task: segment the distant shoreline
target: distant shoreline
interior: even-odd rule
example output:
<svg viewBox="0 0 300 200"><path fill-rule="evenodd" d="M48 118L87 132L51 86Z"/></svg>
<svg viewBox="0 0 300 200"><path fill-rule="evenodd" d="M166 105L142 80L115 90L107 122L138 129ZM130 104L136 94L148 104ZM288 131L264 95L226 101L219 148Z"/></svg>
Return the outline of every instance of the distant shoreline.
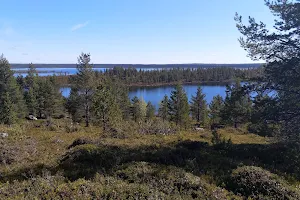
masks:
<svg viewBox="0 0 300 200"><path fill-rule="evenodd" d="M203 64L199 63L199 64L192 63L190 64L93 64L93 68L112 68L116 67L131 68L129 67L136 68L203 68L222 67L245 68L255 68L259 67L263 65L263 63L251 63L231 64ZM34 64L35 68L39 69L40 68L76 68L77 64ZM28 68L30 64L11 64L12 69L21 68Z"/></svg>
<svg viewBox="0 0 300 200"><path fill-rule="evenodd" d="M175 86L179 84L184 85L198 85L215 86L225 86L230 83L232 82L232 80L228 80L226 81L204 81L186 82L176 82L164 83L146 84L139 83L133 84L126 84L126 85L129 89L140 88L145 88L169 86ZM68 84L66 85L62 85L59 87L63 88L70 87L72 86L72 84Z"/></svg>

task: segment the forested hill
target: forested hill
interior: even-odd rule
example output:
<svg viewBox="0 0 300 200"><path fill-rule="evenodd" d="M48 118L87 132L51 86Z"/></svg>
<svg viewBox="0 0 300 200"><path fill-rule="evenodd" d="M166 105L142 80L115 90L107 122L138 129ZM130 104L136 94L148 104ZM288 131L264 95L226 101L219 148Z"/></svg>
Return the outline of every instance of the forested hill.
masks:
<svg viewBox="0 0 300 200"><path fill-rule="evenodd" d="M116 66L126 68L132 67L137 68L178 68L176 67L185 68L204 68L223 67L244 68L254 68L258 67L262 65L262 63L258 63L252 64L251 63L247 64L197 64L193 63L194 64L144 64L94 64L93 67L96 68L112 68ZM75 68L77 64L35 64L36 69L37 68ZM30 64L11 64L12 68L28 68Z"/></svg>

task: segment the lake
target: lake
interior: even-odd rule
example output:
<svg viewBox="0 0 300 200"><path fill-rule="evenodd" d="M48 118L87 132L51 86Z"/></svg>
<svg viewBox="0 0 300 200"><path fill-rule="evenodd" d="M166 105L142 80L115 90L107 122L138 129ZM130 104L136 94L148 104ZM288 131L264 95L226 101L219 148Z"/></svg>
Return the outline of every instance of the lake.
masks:
<svg viewBox="0 0 300 200"><path fill-rule="evenodd" d="M131 88L128 95L131 100L135 95L139 98L143 98L146 102L150 102L158 109L160 102L166 94L169 98L170 97L171 91L174 90L174 86L161 86L157 87L147 87ZM201 87L203 91L206 95L205 99L209 104L211 102L214 96L219 95L225 98L226 94L226 87L224 86L216 86L202 85ZM198 85L183 85L184 90L185 90L189 100L190 102L192 95L195 96L197 91ZM66 87L60 89L62 93L67 98L70 93L70 88Z"/></svg>

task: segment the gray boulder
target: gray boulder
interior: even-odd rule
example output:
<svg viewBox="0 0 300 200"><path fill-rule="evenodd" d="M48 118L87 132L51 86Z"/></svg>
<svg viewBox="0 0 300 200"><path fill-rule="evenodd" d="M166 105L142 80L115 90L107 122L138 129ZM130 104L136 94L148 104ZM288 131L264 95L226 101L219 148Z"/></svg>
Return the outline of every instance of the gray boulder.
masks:
<svg viewBox="0 0 300 200"><path fill-rule="evenodd" d="M0 137L4 138L8 137L8 133L0 133Z"/></svg>

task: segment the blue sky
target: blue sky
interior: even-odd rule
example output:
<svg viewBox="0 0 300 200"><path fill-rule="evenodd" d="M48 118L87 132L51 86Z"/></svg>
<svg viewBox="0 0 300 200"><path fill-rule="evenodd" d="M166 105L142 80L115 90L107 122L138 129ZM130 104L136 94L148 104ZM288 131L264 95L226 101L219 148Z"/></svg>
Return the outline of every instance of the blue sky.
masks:
<svg viewBox="0 0 300 200"><path fill-rule="evenodd" d="M141 64L194 63L248 63L252 62L246 55L245 51L241 48L237 40L241 36L235 27L234 16L236 11L246 17L250 15L269 24L274 20L263 0L162 0L61 0L44 1L38 0L1 0L0 23L0 50L11 63L76 63L78 55L82 52L90 52L94 63L111 63L118 64L122 63Z"/></svg>

